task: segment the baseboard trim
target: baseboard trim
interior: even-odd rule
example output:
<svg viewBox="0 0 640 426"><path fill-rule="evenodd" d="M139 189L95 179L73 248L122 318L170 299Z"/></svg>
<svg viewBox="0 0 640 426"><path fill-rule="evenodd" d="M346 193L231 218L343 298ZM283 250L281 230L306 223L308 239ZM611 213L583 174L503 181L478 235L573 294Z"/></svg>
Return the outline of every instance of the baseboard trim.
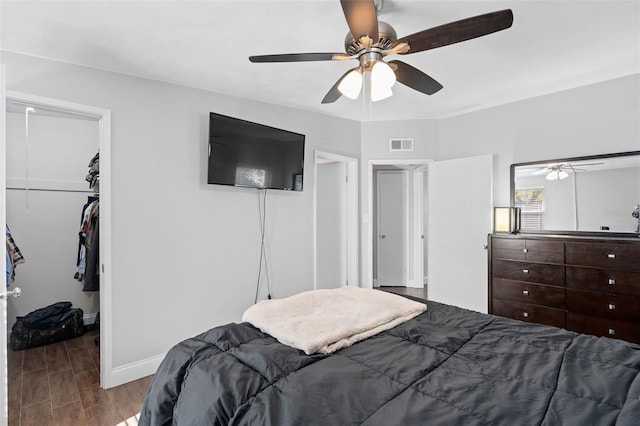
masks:
<svg viewBox="0 0 640 426"><path fill-rule="evenodd" d="M113 368L111 374L111 387L118 386L150 375L155 373L163 359L165 358L166 354L162 354L121 366Z"/></svg>

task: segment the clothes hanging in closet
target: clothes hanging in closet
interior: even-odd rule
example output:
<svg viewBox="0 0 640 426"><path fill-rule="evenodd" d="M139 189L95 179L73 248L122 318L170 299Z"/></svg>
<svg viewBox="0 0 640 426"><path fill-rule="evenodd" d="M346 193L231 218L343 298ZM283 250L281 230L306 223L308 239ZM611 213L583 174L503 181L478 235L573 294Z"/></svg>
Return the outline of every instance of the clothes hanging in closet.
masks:
<svg viewBox="0 0 640 426"><path fill-rule="evenodd" d="M99 261L99 198L90 196L87 203L83 207L81 224L79 234L79 246L77 260L77 272L75 273L74 278L84 283L83 287L83 291L99 291L99 269L98 265Z"/></svg>
<svg viewBox="0 0 640 426"><path fill-rule="evenodd" d="M21 252L17 246L9 230L8 226L6 226L6 285L9 286L15 279L15 269L16 265L26 262Z"/></svg>
<svg viewBox="0 0 640 426"><path fill-rule="evenodd" d="M89 171L85 179L89 182L90 188L94 188L99 179L99 151L90 161L88 165Z"/></svg>

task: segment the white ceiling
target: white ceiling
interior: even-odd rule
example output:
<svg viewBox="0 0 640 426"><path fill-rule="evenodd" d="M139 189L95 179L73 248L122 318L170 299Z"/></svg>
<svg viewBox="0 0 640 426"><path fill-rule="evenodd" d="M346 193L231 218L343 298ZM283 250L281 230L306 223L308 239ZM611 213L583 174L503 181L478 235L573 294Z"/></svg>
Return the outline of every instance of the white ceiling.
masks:
<svg viewBox="0 0 640 426"><path fill-rule="evenodd" d="M400 37L446 23L485 13L511 8L515 21L510 29L458 44L404 56L402 60L422 70L443 84L444 89L430 97L398 84L394 85L394 97L369 105L342 97L333 104L322 105L320 101L338 78L348 69L356 65L356 61L254 64L247 61L250 55L311 52L342 52L348 28L338 0L234 1L20 1L4 0L0 3L1 49L164 81L360 121L441 118L628 75L640 73L640 1L549 1L481 1L420 1L386 0L379 19L391 24Z"/></svg>

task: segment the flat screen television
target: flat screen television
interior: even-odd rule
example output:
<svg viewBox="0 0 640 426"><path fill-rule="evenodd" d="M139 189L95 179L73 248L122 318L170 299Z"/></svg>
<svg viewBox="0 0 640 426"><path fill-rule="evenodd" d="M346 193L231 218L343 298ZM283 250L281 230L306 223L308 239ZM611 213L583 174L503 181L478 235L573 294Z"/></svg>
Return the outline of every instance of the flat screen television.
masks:
<svg viewBox="0 0 640 426"><path fill-rule="evenodd" d="M209 126L208 184L214 184L269 189L303 191L303 175L305 135L211 112Z"/></svg>

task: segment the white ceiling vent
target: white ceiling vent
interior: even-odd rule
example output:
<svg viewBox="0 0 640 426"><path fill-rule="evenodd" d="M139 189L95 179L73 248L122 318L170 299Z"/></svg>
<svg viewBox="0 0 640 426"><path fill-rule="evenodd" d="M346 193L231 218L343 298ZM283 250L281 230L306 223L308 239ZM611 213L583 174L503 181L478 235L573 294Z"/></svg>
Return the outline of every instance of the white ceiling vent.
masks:
<svg viewBox="0 0 640 426"><path fill-rule="evenodd" d="M390 151L413 151L414 147L414 142L413 138L391 138L389 141Z"/></svg>

